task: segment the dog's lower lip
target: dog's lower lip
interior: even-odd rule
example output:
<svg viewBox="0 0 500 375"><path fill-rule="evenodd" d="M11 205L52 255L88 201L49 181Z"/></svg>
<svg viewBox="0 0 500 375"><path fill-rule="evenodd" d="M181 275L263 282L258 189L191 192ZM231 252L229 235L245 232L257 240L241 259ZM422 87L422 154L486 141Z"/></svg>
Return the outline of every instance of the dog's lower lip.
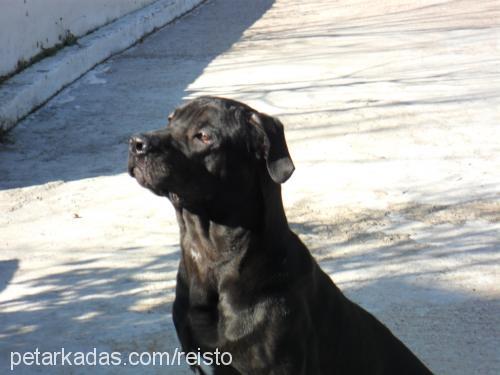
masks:
<svg viewBox="0 0 500 375"><path fill-rule="evenodd" d="M128 170L128 172L131 177L135 177L134 172L134 167L129 167Z"/></svg>

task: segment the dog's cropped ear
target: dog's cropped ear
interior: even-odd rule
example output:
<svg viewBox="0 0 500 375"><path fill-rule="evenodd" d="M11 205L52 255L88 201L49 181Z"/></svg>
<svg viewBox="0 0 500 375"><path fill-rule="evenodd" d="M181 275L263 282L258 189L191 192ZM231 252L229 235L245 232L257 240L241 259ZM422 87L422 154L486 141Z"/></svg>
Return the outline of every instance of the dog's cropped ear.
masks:
<svg viewBox="0 0 500 375"><path fill-rule="evenodd" d="M284 183L292 174L295 168L288 150L285 138L283 124L276 118L262 113L252 112L248 120L250 125L255 128L256 132L254 139L256 148L260 154L266 161L267 169L272 180L277 183Z"/></svg>

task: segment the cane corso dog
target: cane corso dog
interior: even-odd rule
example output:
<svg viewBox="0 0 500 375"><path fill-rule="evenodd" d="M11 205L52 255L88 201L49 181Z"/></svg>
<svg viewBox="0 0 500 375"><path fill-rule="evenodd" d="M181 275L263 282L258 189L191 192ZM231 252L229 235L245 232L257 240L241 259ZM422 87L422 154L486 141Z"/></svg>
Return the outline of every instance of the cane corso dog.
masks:
<svg viewBox="0 0 500 375"><path fill-rule="evenodd" d="M190 101L175 110L169 117L169 123L164 129L132 136L129 143L128 172L143 186L158 195L167 197L174 206L180 230L181 252L173 311L174 324L183 349L187 352L213 353L217 350L231 353L232 365L212 367L215 374L252 374L324 375L331 374L431 374L423 363L375 317L345 297L313 258L307 248L289 228L282 203L280 184L284 183L295 169L288 151L282 122L235 100L205 96ZM193 370L203 374L204 370L194 365Z"/></svg>

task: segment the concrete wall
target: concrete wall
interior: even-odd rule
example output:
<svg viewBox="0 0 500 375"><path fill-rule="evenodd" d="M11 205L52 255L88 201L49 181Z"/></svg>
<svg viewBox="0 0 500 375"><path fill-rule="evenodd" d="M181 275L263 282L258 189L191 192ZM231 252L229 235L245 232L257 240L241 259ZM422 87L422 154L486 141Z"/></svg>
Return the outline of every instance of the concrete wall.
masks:
<svg viewBox="0 0 500 375"><path fill-rule="evenodd" d="M81 36L94 29L153 2L156 0L0 0L0 76L8 74L15 70L19 62L28 61L43 50L54 46L59 43L63 42L68 35Z"/></svg>

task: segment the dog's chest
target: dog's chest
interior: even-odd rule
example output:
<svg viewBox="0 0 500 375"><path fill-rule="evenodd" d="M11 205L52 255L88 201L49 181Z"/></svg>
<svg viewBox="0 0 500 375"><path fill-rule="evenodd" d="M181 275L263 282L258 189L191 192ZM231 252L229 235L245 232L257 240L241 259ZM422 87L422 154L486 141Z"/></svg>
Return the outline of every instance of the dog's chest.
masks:
<svg viewBox="0 0 500 375"><path fill-rule="evenodd" d="M190 278L194 278L198 280L203 284L210 284L211 281L218 282L210 279L217 278L223 273L223 269L227 263L234 259L231 249L233 244L230 237L222 236L218 236L216 232L216 228L202 228L198 225L187 226L181 240L181 244L183 255L183 260L185 264Z"/></svg>
<svg viewBox="0 0 500 375"><path fill-rule="evenodd" d="M183 259L191 284L195 284L197 289L201 288L212 289L216 288L217 281L216 279L217 273L214 269L216 265L211 256L212 250L208 244L201 243L197 243L190 241L183 244Z"/></svg>
<svg viewBox="0 0 500 375"><path fill-rule="evenodd" d="M224 272L220 268L214 269L203 268L203 272L195 277L189 277L189 307L187 313L191 330L196 338L199 344L209 347L218 347L229 341L233 342L251 334L254 329L264 323L267 318L266 312L270 311L267 301L250 305L241 304L242 297L240 293L244 293L245 289L234 274L228 271ZM191 257L192 263L204 260L203 255L189 252L184 256ZM228 265L227 269L234 269Z"/></svg>

